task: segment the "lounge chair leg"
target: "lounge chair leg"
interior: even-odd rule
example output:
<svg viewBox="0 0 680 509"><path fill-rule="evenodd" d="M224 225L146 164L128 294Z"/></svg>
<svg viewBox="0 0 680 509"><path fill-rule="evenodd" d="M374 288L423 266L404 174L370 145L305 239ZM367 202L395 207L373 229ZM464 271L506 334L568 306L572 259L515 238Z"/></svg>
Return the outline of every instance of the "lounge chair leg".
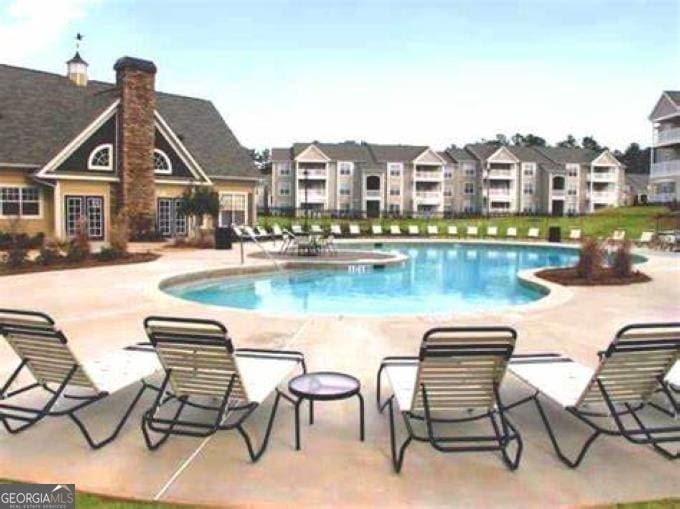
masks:
<svg viewBox="0 0 680 509"><path fill-rule="evenodd" d="M400 473L402 467L406 449L412 440L411 434L402 444L399 449L398 456L397 454L394 417L394 411L393 406L394 396L391 396L386 403L389 408L390 428L390 440L392 460L393 467L396 473Z"/></svg>
<svg viewBox="0 0 680 509"><path fill-rule="evenodd" d="M518 468L521 458L523 450L523 443L520 434L511 422L504 415L499 413L498 417L501 421L503 432L499 427L496 421L496 414L491 414L489 417L500 447L501 456L503 461L509 470L513 471ZM512 441L517 441L517 447L513 459L507 452Z"/></svg>
<svg viewBox="0 0 680 509"><path fill-rule="evenodd" d="M585 442L581 450L575 460L570 460L561 450L559 446L554 433L546 415L537 397L535 396L534 401L548 434L554 449L559 459L566 465L571 468L577 468L581 463L590 447L599 436L602 433L598 430L595 430Z"/></svg>
<svg viewBox="0 0 680 509"><path fill-rule="evenodd" d="M166 429L159 441L153 442L147 429L147 420L153 419L153 415L159 406L155 405L143 415L141 425L142 430L145 442L149 450L155 450L165 443L173 431L175 424L187 402L186 396L179 399L180 403L172 419L173 423Z"/></svg>
<svg viewBox="0 0 680 509"><path fill-rule="evenodd" d="M142 381L142 385L113 431L108 437L98 442L94 441L91 435L81 420L76 415L75 411L68 414L69 418L77 425L91 449L98 449L103 447L111 442L117 437L120 432L145 391L149 387Z"/></svg>
<svg viewBox="0 0 680 509"><path fill-rule="evenodd" d="M267 426L264 438L259 450L255 451L254 450L249 436L240 422L236 428L239 433L245 441L251 460L254 463L260 459L266 450L273 426L281 394L277 389L277 392Z"/></svg>
<svg viewBox="0 0 680 509"><path fill-rule="evenodd" d="M641 419L630 405L626 403L625 406L641 430L642 430L656 452L657 452L667 459L672 460L678 459L680 456L680 450L673 453L668 450L657 443L652 436L650 432L648 432ZM628 438L624 433L624 437Z"/></svg>

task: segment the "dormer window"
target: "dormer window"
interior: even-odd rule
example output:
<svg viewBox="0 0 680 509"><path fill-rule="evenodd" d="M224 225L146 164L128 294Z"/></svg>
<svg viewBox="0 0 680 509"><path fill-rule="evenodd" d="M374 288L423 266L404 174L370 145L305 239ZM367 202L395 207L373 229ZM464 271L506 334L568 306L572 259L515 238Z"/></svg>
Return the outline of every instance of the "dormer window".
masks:
<svg viewBox="0 0 680 509"><path fill-rule="evenodd" d="M112 171L113 169L112 149L113 150L112 144L103 144L96 147L90 154L88 161L88 170L99 171Z"/></svg>
<svg viewBox="0 0 680 509"><path fill-rule="evenodd" d="M172 174L172 167L171 162L169 158L166 153L159 149L154 149L154 172L157 174Z"/></svg>

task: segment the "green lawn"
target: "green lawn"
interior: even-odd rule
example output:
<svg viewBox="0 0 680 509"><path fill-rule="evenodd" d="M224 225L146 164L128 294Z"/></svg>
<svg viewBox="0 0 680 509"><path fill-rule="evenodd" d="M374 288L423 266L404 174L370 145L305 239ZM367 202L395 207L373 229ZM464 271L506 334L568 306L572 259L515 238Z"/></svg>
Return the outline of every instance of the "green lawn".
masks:
<svg viewBox="0 0 680 509"><path fill-rule="evenodd" d="M659 206L645 206L643 207L625 207L603 210L590 215L575 217L539 217L517 216L507 217L440 220L427 220L423 219L403 220L379 219L358 221L329 219L310 219L309 224L320 224L327 230L331 223L342 224L343 232L347 232L349 223L359 224L362 233L368 234L372 224L382 224L383 230L387 232L390 224L399 224L403 234L409 224L419 224L421 233L424 233L426 224L437 224L442 235L449 224L458 225L459 232L464 233L463 227L470 225L480 226L480 236L485 233L487 224L499 226L499 236L504 237L507 226L514 226L518 228L518 237L526 237L529 227L538 227L542 237L546 238L549 225L562 227L562 237L566 237L570 228L580 228L585 236L609 237L614 230L620 228L626 230L628 239L638 239L642 231L656 229L656 216L668 212L667 208ZM291 218L259 215L258 219L261 226L268 228L275 224L288 229L292 223L303 224L305 218Z"/></svg>

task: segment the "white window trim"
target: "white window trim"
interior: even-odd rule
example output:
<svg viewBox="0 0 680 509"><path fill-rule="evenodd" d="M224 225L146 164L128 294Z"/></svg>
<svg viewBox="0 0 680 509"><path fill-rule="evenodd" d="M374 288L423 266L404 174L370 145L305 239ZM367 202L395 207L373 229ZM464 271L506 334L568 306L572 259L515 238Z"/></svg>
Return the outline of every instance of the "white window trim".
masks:
<svg viewBox="0 0 680 509"><path fill-rule="evenodd" d="M87 169L91 171L102 171L113 172L113 144L109 143L97 145L91 152L88 158L88 162ZM93 157L102 149L108 150L109 156L109 164L106 166L97 165L93 163Z"/></svg>
<svg viewBox="0 0 680 509"><path fill-rule="evenodd" d="M466 196L473 196L475 193L475 184L472 182L465 182L463 188L463 194ZM468 185L470 185L472 190L471 192L467 192Z"/></svg>
<svg viewBox="0 0 680 509"><path fill-rule="evenodd" d="M401 162L388 162L387 165L387 169L388 177L400 177L403 175L404 167L403 163ZM394 175L390 172L392 172L392 167L398 168L399 172L399 174L398 175Z"/></svg>
<svg viewBox="0 0 680 509"><path fill-rule="evenodd" d="M222 217L221 213L222 209L221 207L222 197L226 195L243 196L245 205L244 216L244 224L249 224L249 216L248 197L248 193L244 192L230 191L224 191L219 193L219 201L220 205L218 217L218 223L219 227L227 227L232 225L224 225L222 222Z"/></svg>
<svg viewBox="0 0 680 509"><path fill-rule="evenodd" d="M354 169L354 163L351 161L338 161L337 166L337 172L338 176L347 177L352 177ZM341 166L343 165L349 165L349 174L345 175L341 173Z"/></svg>
<svg viewBox="0 0 680 509"><path fill-rule="evenodd" d="M0 188L19 188L19 215L8 215L2 214L2 209L0 206L0 218L5 219L37 220L43 219L43 192L41 188L37 186L24 184L4 184L0 182ZM38 215L25 215L21 214L23 197L21 190L25 188L34 188L38 190L38 208L39 212Z"/></svg>
<svg viewBox="0 0 680 509"><path fill-rule="evenodd" d="M292 184L289 182L279 182L278 185L278 195L280 196L284 196L288 197L292 195ZM285 189L287 189L287 193L281 192Z"/></svg>
<svg viewBox="0 0 680 509"><path fill-rule="evenodd" d="M173 169L171 161L167 154L163 151L159 149L155 148L153 152L154 156L154 163L155 161L155 156L160 155L164 159L167 164L168 168L166 169L156 169L154 164L154 174L167 175L172 174Z"/></svg>
<svg viewBox="0 0 680 509"><path fill-rule="evenodd" d="M276 174L281 177L290 177L292 173L292 165L290 161L281 161L275 163L276 167Z"/></svg>

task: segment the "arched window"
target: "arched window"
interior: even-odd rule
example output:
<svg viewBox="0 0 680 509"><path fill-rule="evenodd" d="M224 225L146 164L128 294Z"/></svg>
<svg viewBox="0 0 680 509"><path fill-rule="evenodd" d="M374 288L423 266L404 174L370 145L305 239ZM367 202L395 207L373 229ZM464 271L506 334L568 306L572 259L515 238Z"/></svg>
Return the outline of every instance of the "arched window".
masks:
<svg viewBox="0 0 680 509"><path fill-rule="evenodd" d="M103 144L94 148L90 154L88 161L88 169L98 171L113 171L112 144Z"/></svg>
<svg viewBox="0 0 680 509"><path fill-rule="evenodd" d="M171 162L169 158L166 153L158 149L154 149L154 172L160 174L172 174L172 167Z"/></svg>

